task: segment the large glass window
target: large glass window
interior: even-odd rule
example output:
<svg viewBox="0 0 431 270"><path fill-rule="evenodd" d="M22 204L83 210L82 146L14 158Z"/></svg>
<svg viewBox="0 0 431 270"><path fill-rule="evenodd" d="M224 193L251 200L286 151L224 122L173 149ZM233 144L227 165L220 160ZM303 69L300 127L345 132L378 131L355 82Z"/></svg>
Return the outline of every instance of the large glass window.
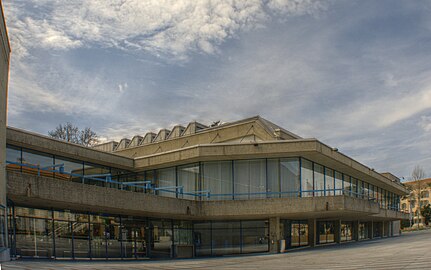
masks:
<svg viewBox="0 0 431 270"><path fill-rule="evenodd" d="M326 168L325 169L325 186L326 196L333 196L334 194L334 172L332 169Z"/></svg>
<svg viewBox="0 0 431 270"><path fill-rule="evenodd" d="M364 196L363 181L359 180L357 182L357 190L358 196L359 198L363 198Z"/></svg>
<svg viewBox="0 0 431 270"><path fill-rule="evenodd" d="M344 195L351 196L352 196L351 183L351 177L345 174L343 175L344 189Z"/></svg>
<svg viewBox="0 0 431 270"><path fill-rule="evenodd" d="M335 195L342 195L343 193L343 177L341 173L337 171L335 173Z"/></svg>
<svg viewBox="0 0 431 270"><path fill-rule="evenodd" d="M334 222L330 221L323 221L316 223L318 224L319 240L318 244L331 243L335 241L334 234L335 230L334 227Z"/></svg>
<svg viewBox="0 0 431 270"><path fill-rule="evenodd" d="M352 234L353 228L353 223L351 222L343 222L341 225L341 237L340 235L341 241L348 241L352 240L352 238L353 232Z"/></svg>
<svg viewBox="0 0 431 270"><path fill-rule="evenodd" d="M353 197L358 197L358 188L357 190L358 184L358 180L352 177L351 180L351 190Z"/></svg>
<svg viewBox="0 0 431 270"><path fill-rule="evenodd" d="M26 173L37 174L41 175L42 176L52 177L54 173L47 171L48 170L53 170L52 165L54 165L54 160L52 155L47 154L27 149L23 149L22 154L22 163L28 165L22 167L22 171ZM38 170L41 168L45 168L46 170Z"/></svg>
<svg viewBox="0 0 431 270"><path fill-rule="evenodd" d="M290 224L291 224L290 233L290 241L288 241L287 246L294 247L307 246L308 244L308 225L307 221L291 221Z"/></svg>
<svg viewBox="0 0 431 270"><path fill-rule="evenodd" d="M199 179L200 173L199 164L194 164L190 165L182 166L178 167L178 186L183 186L183 192L184 192L183 196L179 196L179 197L193 200L195 199L199 199L199 195L202 195L199 191Z"/></svg>
<svg viewBox="0 0 431 270"><path fill-rule="evenodd" d="M170 168L156 170L157 183L156 187L160 189L157 193L159 195L169 197L176 197L176 193L177 193L176 189L172 187L176 187L176 171L174 166ZM165 188L167 189L162 189Z"/></svg>
<svg viewBox="0 0 431 270"><path fill-rule="evenodd" d="M153 240L151 252L151 257L166 258L171 257L172 252L173 240L172 222L169 220L151 220L152 236L152 240Z"/></svg>
<svg viewBox="0 0 431 270"><path fill-rule="evenodd" d="M315 196L324 196L325 185L324 172L324 167L321 165L314 163L314 185L315 193L314 191Z"/></svg>
<svg viewBox="0 0 431 270"><path fill-rule="evenodd" d="M269 199L270 198L277 198L281 197L282 194L280 194L281 187L280 178L280 167L281 167L279 159L268 159L267 162L267 177L268 177L267 181L268 185L267 190Z"/></svg>
<svg viewBox="0 0 431 270"><path fill-rule="evenodd" d="M73 160L61 157L56 156L55 159L55 164L59 165L60 164L64 164L63 168L65 173L55 173L55 177L64 180L76 182L82 182L82 175L84 175L84 169L83 162ZM57 166L56 170L61 170Z"/></svg>
<svg viewBox="0 0 431 270"><path fill-rule="evenodd" d="M108 175L110 175L110 168L105 166L97 165L85 162L84 165L84 173L85 177L84 182L86 184L101 186L105 186L107 185L106 180L108 180Z"/></svg>
<svg viewBox="0 0 431 270"><path fill-rule="evenodd" d="M241 224L242 248L241 252L244 253L260 252L264 252L268 251L268 234L269 236L268 227L268 221L242 221Z"/></svg>
<svg viewBox="0 0 431 270"><path fill-rule="evenodd" d="M17 216L15 219L16 229L15 227L16 239L16 252L18 256L25 257L36 257L49 258L55 254L53 254L52 231L52 225L49 219L36 218Z"/></svg>
<svg viewBox="0 0 431 270"><path fill-rule="evenodd" d="M238 221L236 222L213 222L212 227L212 241L213 245L212 249L213 255L219 255L234 254L242 252L240 248L241 243L240 238L240 222Z"/></svg>
<svg viewBox="0 0 431 270"><path fill-rule="evenodd" d="M232 172L232 161L217 161L215 162L204 162L202 165L202 189L205 190L210 191L211 199L218 200L231 200L233 191Z"/></svg>
<svg viewBox="0 0 431 270"><path fill-rule="evenodd" d="M281 158L280 163L281 185L282 197L299 197L300 185L299 159L295 158L287 158L282 160Z"/></svg>
<svg viewBox="0 0 431 270"><path fill-rule="evenodd" d="M17 163L19 164L7 164L6 167L8 170L19 171L21 170L21 166L20 165L18 165L22 163L21 150L19 147L11 146L12 145L7 145L6 152L6 160L12 162Z"/></svg>
<svg viewBox="0 0 431 270"><path fill-rule="evenodd" d="M301 184L302 192L301 196L304 197L312 197L314 188L313 183L313 163L310 161L305 159L301 159Z"/></svg>
<svg viewBox="0 0 431 270"><path fill-rule="evenodd" d="M212 229L211 222L196 222L198 223L194 223L194 237L193 235L196 251L196 255L199 256L208 256L212 255Z"/></svg>
<svg viewBox="0 0 431 270"><path fill-rule="evenodd" d="M259 159L257 160L239 160L234 162L234 199L266 198L266 163L264 159Z"/></svg>

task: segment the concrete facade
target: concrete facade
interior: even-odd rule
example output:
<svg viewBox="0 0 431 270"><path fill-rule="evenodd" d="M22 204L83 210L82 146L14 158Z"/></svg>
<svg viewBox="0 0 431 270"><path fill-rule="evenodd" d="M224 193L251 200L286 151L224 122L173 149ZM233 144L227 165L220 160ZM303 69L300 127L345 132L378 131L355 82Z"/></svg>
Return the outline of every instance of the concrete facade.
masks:
<svg viewBox="0 0 431 270"><path fill-rule="evenodd" d="M0 4L1 13L0 24L0 209L2 217L0 227L6 228L2 230L7 230L6 215L6 211L4 210L6 206L6 166L5 162L6 156L6 137L7 115L7 107L8 85L9 72L10 48L4 16L3 9ZM0 262L9 259L9 251L5 246L7 247L7 238L1 238L4 246L0 246Z"/></svg>
<svg viewBox="0 0 431 270"><path fill-rule="evenodd" d="M169 219L200 224L242 223L255 220L265 222L268 226L258 229L267 231L264 236L253 236L256 241L267 243L267 252L277 253L291 248L295 243L296 228L300 228L298 236L303 245L313 247L322 244L394 236L399 230L399 221L408 218L406 214L390 207L399 206L395 199L408 193L396 177L386 174L381 174L315 139L304 139L297 137L284 140L275 135L271 137L260 116L233 123L216 128L217 133L235 140L235 142L214 142L214 130L207 131L212 135L195 133L185 137L201 136L190 141L200 143L172 149L183 137L177 135L166 141L161 140L138 146L125 146L123 150L111 151L108 146L89 148L56 140L45 136L9 127L7 131L7 141L9 149L21 154L22 165L19 170L14 164L8 165L8 184L7 195L14 207L25 208L28 214L32 208L56 211L66 210L74 213L102 213L106 215L119 215L123 217L144 217L148 219ZM335 183L337 171L343 182L343 190L339 190L334 186L324 188L328 195L323 196L316 186L311 197L303 187L297 192L272 194L267 187L264 196L249 193L245 199L223 198L208 193L208 197L184 195L176 189L173 193L159 193L161 183L156 180L167 170L175 173L170 175L173 185L181 185L181 177L193 175L193 170L200 170L193 183L200 191L207 180L203 170L207 164L232 164L232 177L239 178L237 164L243 164L244 160L259 161L261 165L266 161L266 175L261 175L269 182L268 161L277 161L280 167L284 159L298 161L300 173L297 179L303 185L305 169L301 162L313 162L313 167L324 167L325 183L332 179ZM35 159L35 152L46 164L48 154L55 160L78 160L83 164L92 164L124 171L123 175L133 175L134 182L150 181L154 187L148 189L141 185L129 186L129 180L124 180L124 185L118 182L113 183L86 183L86 178L82 176L82 180L66 180L60 171L53 172L41 170L43 164L27 162ZM194 254L199 255L196 249L204 250L199 243L202 231L194 232L190 239L194 243L183 246L174 244L173 235L159 237L159 231L147 225L150 231L145 232L146 243L156 238L165 239L172 238L172 247L168 253L171 258ZM256 137L266 133L267 138L256 141L241 141L239 136ZM357 188L349 187L355 179L361 179L361 188ZM152 256L147 249L156 249L160 243L156 242L146 248L146 256ZM241 242L252 241L241 233ZM134 136L135 145L145 140ZM224 247L211 248L210 255ZM315 182L318 176L313 168ZM154 153L148 154L149 146ZM19 220L25 217L12 217ZM182 171L183 166L190 169ZM192 167L186 164L198 164ZM33 166L27 169L26 164ZM21 248L20 257L24 254ZM80 171L75 169L74 175ZM224 167L228 172L230 167Z"/></svg>

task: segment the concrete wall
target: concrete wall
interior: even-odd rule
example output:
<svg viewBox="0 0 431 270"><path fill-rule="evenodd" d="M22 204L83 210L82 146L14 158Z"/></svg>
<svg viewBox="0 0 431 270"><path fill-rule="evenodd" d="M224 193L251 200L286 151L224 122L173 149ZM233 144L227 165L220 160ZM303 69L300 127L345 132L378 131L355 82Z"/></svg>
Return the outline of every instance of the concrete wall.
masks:
<svg viewBox="0 0 431 270"><path fill-rule="evenodd" d="M5 207L7 203L6 200L6 166L5 162L6 154L6 137L7 115L7 107L8 85L9 71L10 49L7 33L6 26L4 20L3 8L1 6L0 23L0 35L1 33L0 42L0 204ZM4 251L0 251L0 261L9 260L9 254L8 249ZM2 225L6 228L7 224Z"/></svg>

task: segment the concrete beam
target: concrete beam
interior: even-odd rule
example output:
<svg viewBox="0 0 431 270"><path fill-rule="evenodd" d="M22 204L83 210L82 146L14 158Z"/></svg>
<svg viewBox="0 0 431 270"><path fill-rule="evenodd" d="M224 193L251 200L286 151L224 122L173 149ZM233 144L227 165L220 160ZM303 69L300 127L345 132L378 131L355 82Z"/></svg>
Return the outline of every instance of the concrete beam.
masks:
<svg viewBox="0 0 431 270"><path fill-rule="evenodd" d="M75 144L62 141L38 134L10 127L8 127L6 133L7 143L21 147L24 147L73 159L85 161L107 166L111 166L117 168L129 170L133 170L134 166L134 162L133 159L112 154Z"/></svg>

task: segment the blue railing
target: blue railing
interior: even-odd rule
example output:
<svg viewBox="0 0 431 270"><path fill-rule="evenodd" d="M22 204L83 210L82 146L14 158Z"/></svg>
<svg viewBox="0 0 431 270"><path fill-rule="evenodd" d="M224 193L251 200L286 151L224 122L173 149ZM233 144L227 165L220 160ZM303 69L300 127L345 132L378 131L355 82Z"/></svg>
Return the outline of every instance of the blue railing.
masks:
<svg viewBox="0 0 431 270"><path fill-rule="evenodd" d="M38 176L42 173L56 173L73 177L80 178L84 185L86 180L91 180L107 184L111 184L118 185L120 190L124 190L128 188L138 188L155 193L161 192L175 194L175 196L181 198L185 196L192 196L198 199L205 198L209 201L211 198L222 199L228 198L233 199L265 198L302 197L310 197L337 196L342 195L364 199L371 201L376 201L376 198L367 194L354 192L350 190L342 189L321 189L313 190L291 191L274 192L268 191L244 193L222 193L214 194L209 190L188 191L184 192L184 186L156 186L152 181L135 179L136 181L121 182L113 180L111 174L102 174L84 175L64 171L64 164L60 164L45 166L35 165L9 161L6 161L6 163L28 168L35 169ZM391 205L388 206L386 201L385 209L399 211L399 207ZM380 202L377 203L381 206Z"/></svg>

